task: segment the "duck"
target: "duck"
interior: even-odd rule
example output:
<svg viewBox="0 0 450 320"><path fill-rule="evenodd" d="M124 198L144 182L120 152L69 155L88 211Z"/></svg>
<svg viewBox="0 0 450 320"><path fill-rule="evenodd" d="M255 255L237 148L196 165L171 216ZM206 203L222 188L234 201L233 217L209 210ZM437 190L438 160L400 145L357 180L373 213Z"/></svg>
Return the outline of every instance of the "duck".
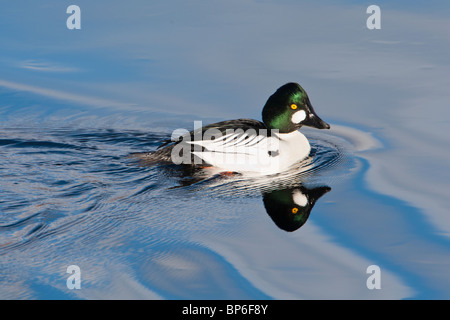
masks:
<svg viewBox="0 0 450 320"><path fill-rule="evenodd" d="M139 158L151 163L168 163L200 167L210 167L227 172L234 172L238 173L253 172L267 174L279 173L291 167L309 156L311 149L309 141L299 130L303 125L319 129L329 129L330 125L321 119L315 111L305 90L297 82L289 82L278 88L267 100L262 111L262 121L244 118L240 119L223 121L195 128L191 131L181 130L182 134L164 141L155 151L145 153Z"/></svg>

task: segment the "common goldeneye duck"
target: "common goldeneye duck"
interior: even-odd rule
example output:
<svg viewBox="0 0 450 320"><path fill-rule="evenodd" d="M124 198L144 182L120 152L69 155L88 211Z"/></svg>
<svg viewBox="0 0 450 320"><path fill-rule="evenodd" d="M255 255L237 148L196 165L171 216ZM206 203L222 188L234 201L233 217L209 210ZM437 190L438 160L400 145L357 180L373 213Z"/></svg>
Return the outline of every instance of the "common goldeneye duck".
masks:
<svg viewBox="0 0 450 320"><path fill-rule="evenodd" d="M320 129L330 129L329 125L320 118L313 109L306 91L298 83L287 83L270 96L265 105L262 112L263 122L251 119L241 119L224 121L208 125L183 134L174 139L165 141L156 151L144 154L141 158L149 162L168 162L176 164L184 164L216 167L223 171L242 172L277 173L285 170L308 156L311 148L307 138L297 130L304 126L308 126Z"/></svg>

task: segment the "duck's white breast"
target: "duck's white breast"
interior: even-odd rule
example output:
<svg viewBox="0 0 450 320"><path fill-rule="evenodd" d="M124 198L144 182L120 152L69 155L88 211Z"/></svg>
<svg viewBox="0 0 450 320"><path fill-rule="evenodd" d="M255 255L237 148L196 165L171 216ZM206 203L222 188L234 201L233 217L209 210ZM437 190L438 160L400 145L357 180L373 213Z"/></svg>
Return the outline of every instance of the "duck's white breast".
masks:
<svg viewBox="0 0 450 320"><path fill-rule="evenodd" d="M311 148L308 140L300 131L296 130L296 131L289 133L279 133L278 135L280 142L279 141L280 159L280 166L283 170L300 161L304 159L309 155Z"/></svg>

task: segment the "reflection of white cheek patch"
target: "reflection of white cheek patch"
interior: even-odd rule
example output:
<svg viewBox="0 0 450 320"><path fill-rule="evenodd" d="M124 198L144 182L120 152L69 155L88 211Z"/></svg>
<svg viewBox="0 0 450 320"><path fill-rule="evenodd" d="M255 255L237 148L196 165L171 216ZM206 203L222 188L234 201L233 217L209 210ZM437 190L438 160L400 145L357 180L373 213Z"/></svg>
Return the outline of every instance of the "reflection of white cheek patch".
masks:
<svg viewBox="0 0 450 320"><path fill-rule="evenodd" d="M306 112L303 110L299 110L292 115L291 120L292 122L297 124L304 120L306 117Z"/></svg>
<svg viewBox="0 0 450 320"><path fill-rule="evenodd" d="M300 206L303 207L307 205L308 201L307 197L302 193L298 190L295 190L293 193L293 199L294 203L295 203Z"/></svg>

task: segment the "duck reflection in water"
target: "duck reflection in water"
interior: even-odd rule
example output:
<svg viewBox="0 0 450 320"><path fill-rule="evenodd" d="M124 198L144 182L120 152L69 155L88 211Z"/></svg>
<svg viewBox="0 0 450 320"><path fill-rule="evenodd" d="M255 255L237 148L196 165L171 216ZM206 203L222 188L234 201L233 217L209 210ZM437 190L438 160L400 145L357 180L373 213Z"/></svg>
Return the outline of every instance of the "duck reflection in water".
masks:
<svg viewBox="0 0 450 320"><path fill-rule="evenodd" d="M206 170L189 166L164 165L160 166L167 177L173 178L177 181L177 185L169 187L169 189L175 189L197 185L207 181L210 187L219 185L223 185L224 179L235 186L244 184L246 190L256 191L259 189L262 196L265 209L267 213L276 225L281 229L290 232L297 230L305 224L317 200L332 189L328 186L306 187L303 183L303 176L301 172L291 172L292 175L283 177L271 178L260 178L241 179L243 176L239 173L234 173ZM145 163L141 163L141 165L148 165Z"/></svg>
<svg viewBox="0 0 450 320"><path fill-rule="evenodd" d="M303 186L272 191L270 192L263 192L263 200L266 211L276 225L281 229L290 232L297 230L305 224L317 200L323 195L331 190L331 188L327 186L323 186L309 189Z"/></svg>
<svg viewBox="0 0 450 320"><path fill-rule="evenodd" d="M297 182L293 184L289 179L289 187L286 187L282 180L276 179L270 183L270 191L258 182L251 180L242 180L235 183L247 183L250 188L260 189L262 194L263 202L267 213L276 225L281 229L290 232L294 231L303 226L309 217L312 210L318 199L331 190L330 186L307 187L302 184L300 177L297 177ZM187 186L206 180L204 176L199 176L190 171L185 170L181 176L180 183L178 187ZM208 178L212 180L218 179L220 180L229 178L235 176L241 176L237 173L231 175L220 173Z"/></svg>

